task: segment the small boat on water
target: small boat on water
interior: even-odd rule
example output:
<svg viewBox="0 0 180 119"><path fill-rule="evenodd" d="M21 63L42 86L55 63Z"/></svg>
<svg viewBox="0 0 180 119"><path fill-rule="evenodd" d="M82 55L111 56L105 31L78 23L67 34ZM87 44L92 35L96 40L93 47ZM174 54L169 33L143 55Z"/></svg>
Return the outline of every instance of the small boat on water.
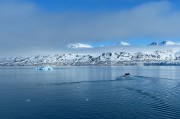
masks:
<svg viewBox="0 0 180 119"><path fill-rule="evenodd" d="M125 73L124 76L130 76L130 73Z"/></svg>
<svg viewBox="0 0 180 119"><path fill-rule="evenodd" d="M37 67L36 70L46 71L50 71L54 69L50 66L40 66L42 67Z"/></svg>
<svg viewBox="0 0 180 119"><path fill-rule="evenodd" d="M125 73L124 75L116 77L115 81L116 80L129 80L134 78L133 75L132 75L129 73Z"/></svg>

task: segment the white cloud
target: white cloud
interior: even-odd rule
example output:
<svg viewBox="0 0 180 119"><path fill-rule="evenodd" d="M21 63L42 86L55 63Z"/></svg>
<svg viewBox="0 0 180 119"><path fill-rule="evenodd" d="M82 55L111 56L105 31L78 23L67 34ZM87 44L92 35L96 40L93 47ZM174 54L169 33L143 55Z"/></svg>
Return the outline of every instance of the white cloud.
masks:
<svg viewBox="0 0 180 119"><path fill-rule="evenodd" d="M102 40L117 39L136 38L141 37L162 38L171 39L180 37L179 30L180 32L180 11L173 8L173 4L167 1L157 2L145 3L130 9L104 12L105 13L99 12L75 11L62 12L54 13L48 13L44 11L39 9L35 4L31 3L16 2L0 4L0 33L1 31L0 40L0 55L8 54L23 53L40 51L49 50L61 50L67 47L65 45L74 42L98 41Z"/></svg>

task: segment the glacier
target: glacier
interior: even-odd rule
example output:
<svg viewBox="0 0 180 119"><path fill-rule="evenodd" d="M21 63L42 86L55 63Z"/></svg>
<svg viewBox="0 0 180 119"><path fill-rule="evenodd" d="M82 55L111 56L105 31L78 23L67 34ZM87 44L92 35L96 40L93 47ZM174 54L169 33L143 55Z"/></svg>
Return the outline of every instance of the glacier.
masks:
<svg viewBox="0 0 180 119"><path fill-rule="evenodd" d="M84 49L80 49L69 51L63 53L49 54L40 54L32 56L28 56L8 57L1 57L0 60L0 66L47 66L45 65L52 66L76 66L97 65L180 65L180 46L174 45L176 46L170 45L161 45L155 46L157 45L147 46L137 46L127 45L129 46L124 46L104 47L100 48Z"/></svg>

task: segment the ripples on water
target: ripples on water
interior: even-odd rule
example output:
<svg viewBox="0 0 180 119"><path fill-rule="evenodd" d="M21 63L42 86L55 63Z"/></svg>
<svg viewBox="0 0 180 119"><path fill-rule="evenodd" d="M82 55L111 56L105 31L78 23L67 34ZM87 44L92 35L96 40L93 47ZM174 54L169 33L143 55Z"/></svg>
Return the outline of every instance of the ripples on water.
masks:
<svg viewBox="0 0 180 119"><path fill-rule="evenodd" d="M64 67L51 72L37 72L32 69L34 68L20 69L1 69L0 72L1 79L0 80L0 92L1 96L0 101L0 119L22 119L26 118L33 119L180 119L180 86L179 75L177 72L180 68L172 67L159 68L157 67L85 67ZM121 76L128 71L133 75L131 76ZM160 74L156 73L160 71Z"/></svg>

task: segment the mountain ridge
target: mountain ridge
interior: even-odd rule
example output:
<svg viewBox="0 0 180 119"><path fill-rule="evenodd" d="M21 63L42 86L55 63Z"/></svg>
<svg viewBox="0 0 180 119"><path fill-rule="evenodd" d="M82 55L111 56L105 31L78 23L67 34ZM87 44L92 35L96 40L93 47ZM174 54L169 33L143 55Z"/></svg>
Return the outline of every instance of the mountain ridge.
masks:
<svg viewBox="0 0 180 119"><path fill-rule="evenodd" d="M92 49L87 52L84 51L84 53L80 52L82 50L80 50L76 54L75 50L74 52L55 54L47 55L38 55L22 57L10 57L0 58L0 66L35 66L44 65L65 66L75 66L96 65L132 65L143 64L141 65L148 64L152 64L156 63L162 64L160 63L169 64L174 64L179 65L180 63L180 47L178 46L145 46L141 47L137 46L121 46L123 47L109 48L104 48L96 50L92 50Z"/></svg>

